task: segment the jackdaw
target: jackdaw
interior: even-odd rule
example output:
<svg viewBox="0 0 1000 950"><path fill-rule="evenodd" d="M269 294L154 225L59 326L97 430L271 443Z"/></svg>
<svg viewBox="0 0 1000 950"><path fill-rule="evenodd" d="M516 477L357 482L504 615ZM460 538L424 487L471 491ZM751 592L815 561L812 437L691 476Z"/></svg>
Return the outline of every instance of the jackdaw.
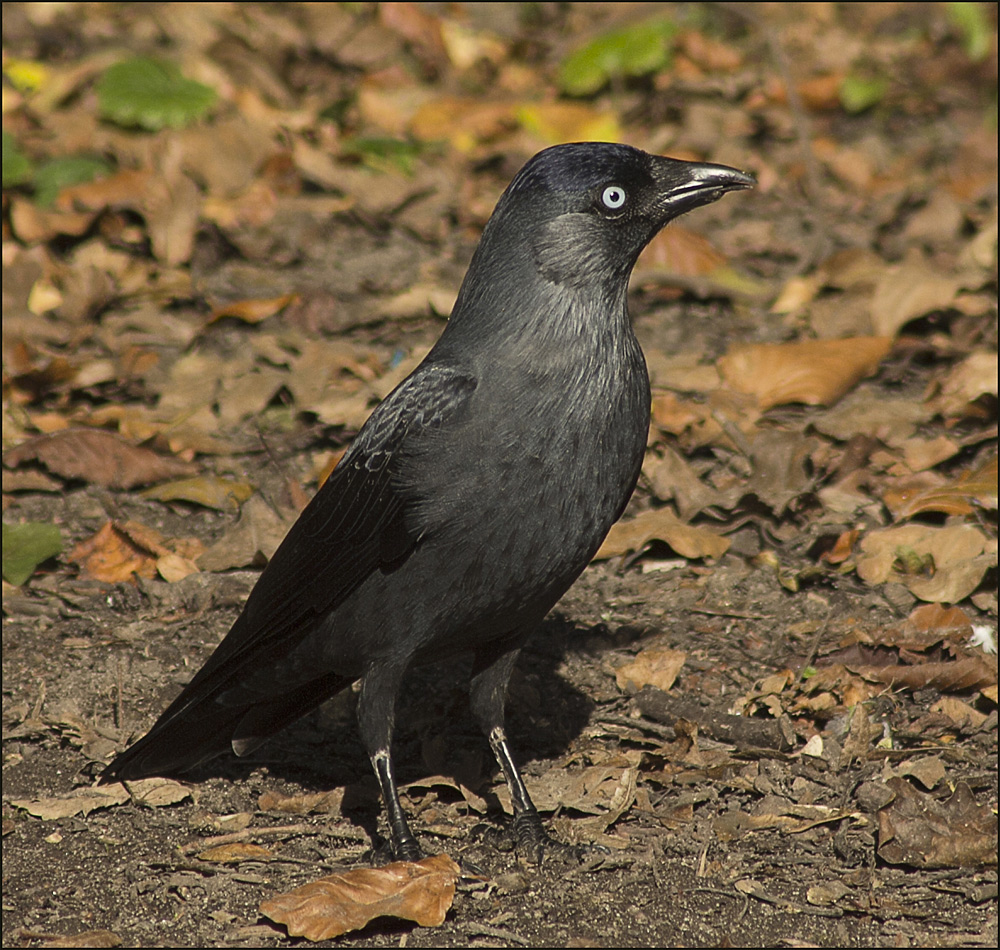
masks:
<svg viewBox="0 0 1000 950"><path fill-rule="evenodd" d="M408 668L467 650L472 652L471 707L495 754L510 790L518 846L539 857L547 835L511 755L503 724L508 679L525 639L586 567L629 499L641 469L650 415L650 388L644 358L631 326L626 302L628 278L641 250L669 220L732 191L754 186L754 177L730 167L657 157L625 145L587 142L554 146L529 159L500 198L472 260L446 328L426 358L377 408L266 566L229 634L145 736L116 758L102 773L102 782L178 774L228 749L241 756L360 677L358 724L387 808L391 851L397 859L417 859L422 853L400 804L391 753L396 698Z"/></svg>

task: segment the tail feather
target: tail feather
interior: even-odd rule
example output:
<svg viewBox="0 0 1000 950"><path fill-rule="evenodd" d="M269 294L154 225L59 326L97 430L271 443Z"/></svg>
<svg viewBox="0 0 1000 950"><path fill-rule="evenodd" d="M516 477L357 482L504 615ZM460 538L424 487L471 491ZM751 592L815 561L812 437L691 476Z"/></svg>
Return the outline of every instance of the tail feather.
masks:
<svg viewBox="0 0 1000 950"><path fill-rule="evenodd" d="M123 780L135 780L156 776L176 777L217 756L230 751L245 756L267 739L347 686L353 680L328 674L270 701L224 706L216 696L182 706L172 705L146 735L118 756L99 776L102 784Z"/></svg>

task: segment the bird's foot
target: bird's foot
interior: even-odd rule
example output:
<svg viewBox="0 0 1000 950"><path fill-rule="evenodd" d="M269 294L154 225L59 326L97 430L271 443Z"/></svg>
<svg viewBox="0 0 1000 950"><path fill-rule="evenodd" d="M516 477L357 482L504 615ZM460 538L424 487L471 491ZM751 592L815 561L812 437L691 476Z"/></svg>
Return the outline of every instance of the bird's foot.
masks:
<svg viewBox="0 0 1000 950"><path fill-rule="evenodd" d="M384 840L367 855L373 867L382 867L390 863L398 861L418 861L427 856L423 850L414 838L410 837L400 841Z"/></svg>
<svg viewBox="0 0 1000 950"><path fill-rule="evenodd" d="M514 839L517 852L527 862L534 865L540 865L546 854L554 855L564 859L570 859L580 862L597 855L610 853L603 845L581 844L567 844L549 835L536 812L524 812L515 816L513 825Z"/></svg>

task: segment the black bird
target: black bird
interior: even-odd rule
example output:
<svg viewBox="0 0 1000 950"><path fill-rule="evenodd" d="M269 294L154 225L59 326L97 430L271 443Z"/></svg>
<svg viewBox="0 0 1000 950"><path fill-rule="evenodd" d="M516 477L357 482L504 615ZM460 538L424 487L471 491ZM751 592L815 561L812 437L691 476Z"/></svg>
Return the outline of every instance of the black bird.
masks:
<svg viewBox="0 0 1000 950"><path fill-rule="evenodd" d="M102 782L179 773L229 749L240 756L361 677L358 711L361 735L377 776L388 815L392 853L399 860L422 856L399 801L390 750L396 699L408 667L465 651L474 653L470 702L510 788L517 844L539 855L547 837L508 748L503 721L507 684L517 656L530 633L584 569L631 496L640 470L649 424L650 392L644 357L631 328L626 301L628 278L642 248L674 217L756 183L751 175L725 166L671 160L619 144L579 143L550 147L529 160L506 189L482 235L445 330L423 363L377 407L333 473L297 520L259 579L233 627L207 662L146 735L103 771Z"/></svg>

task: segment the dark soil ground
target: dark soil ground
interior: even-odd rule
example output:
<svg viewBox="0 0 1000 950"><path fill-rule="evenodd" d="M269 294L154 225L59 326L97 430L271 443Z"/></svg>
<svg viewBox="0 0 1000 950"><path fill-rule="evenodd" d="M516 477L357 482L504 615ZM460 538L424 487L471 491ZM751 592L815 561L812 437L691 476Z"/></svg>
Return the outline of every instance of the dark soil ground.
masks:
<svg viewBox="0 0 1000 950"><path fill-rule="evenodd" d="M816 569L818 555L851 523L814 518L815 507L780 516L756 507L728 513L729 551L717 560L685 559L655 545L644 558L593 563L558 605L518 661L508 701L510 740L553 837L576 848L551 848L539 867L519 856L509 838L502 783L486 743L469 717L463 659L412 672L399 708L396 760L414 830L428 853L448 852L468 870L440 927L383 919L323 945L439 947L826 946L997 946L997 707L974 686L883 687L852 697L846 679L827 710L805 706L802 673L831 664L850 637L877 636L908 618L919 602L903 584L867 585L853 573ZM43 821L27 807L88 787L117 750L145 731L228 631L258 571L200 572L174 584L153 579L115 585L88 579L63 559L15 590L5 584L3 644L3 946L301 946L259 913L261 901L331 872L367 866L384 830L375 783L356 732L353 694L342 695L294 725L246 760L221 759L192 776L183 800L154 807L136 800ZM862 245L898 261L906 254L906 217L928 197L868 206L841 180L817 227L816 206L767 187L690 220L724 246L733 265L777 285L839 247ZM395 294L429 269L456 287L475 239L456 225L436 243L358 215L323 223L323 256L336 263L348 314L366 294ZM76 543L108 522L140 521L170 537L198 537L206 546L224 536L239 516L70 481L62 492L22 491L5 496L4 522L59 522ZM732 342L788 339L788 325L763 304L696 289L683 295L638 292L631 304L639 336L648 348L670 353L697 337L709 364ZM308 483L312 453L331 446L330 429L300 415L291 426L252 434L253 450L228 458L226 472L247 477L265 499L285 502L288 482ZM943 97L938 109L890 123L857 119L848 134L889 154L912 154L920 143L934 165L979 118L974 104ZM618 686L615 669L651 648L682 651L686 662L669 693ZM430 344L443 324L427 317L398 323L362 321L344 337L388 351ZM916 344L871 383L877 397L922 399L936 365ZM996 630L995 569L961 606L972 623ZM255 331L222 324L198 344L222 361ZM261 796L332 792L327 811L281 812ZM208 859L206 849L226 841L264 846L270 852L229 864ZM942 697L960 697L976 715L959 722L941 713ZM995 185L951 250L997 207ZM914 331L924 341L956 324L935 316ZM206 248L200 266L224 282L217 248ZM773 419L805 428L803 409L777 409ZM740 130L763 151L777 129ZM996 349L995 307L977 341ZM626 517L655 503L645 481ZM790 121L774 154L795 154ZM742 225L742 244L729 246L724 235L733 221ZM755 230L762 221L779 244L771 252ZM995 503L979 520L995 540ZM301 277L286 268L279 277L294 290Z"/></svg>

